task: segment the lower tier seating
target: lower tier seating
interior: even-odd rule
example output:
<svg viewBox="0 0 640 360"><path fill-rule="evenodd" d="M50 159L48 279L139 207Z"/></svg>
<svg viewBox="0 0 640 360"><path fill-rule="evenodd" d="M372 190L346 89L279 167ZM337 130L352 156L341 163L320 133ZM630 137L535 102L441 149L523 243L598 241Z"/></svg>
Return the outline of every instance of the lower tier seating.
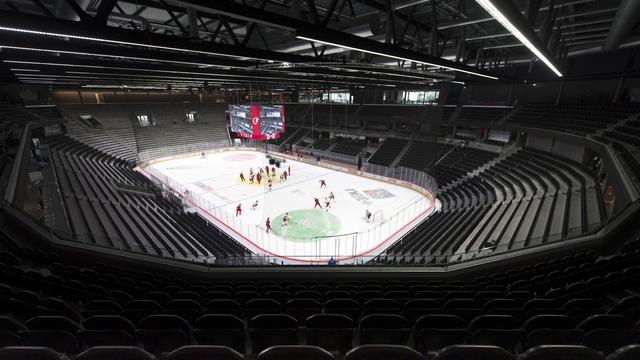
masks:
<svg viewBox="0 0 640 360"><path fill-rule="evenodd" d="M454 262L493 253L509 251L574 237L593 231L603 223L605 215L601 192L593 174L581 165L553 154L531 149L523 149L499 161L475 176L468 177L436 195L443 206L440 210L414 229L386 251L386 256L401 259L405 264Z"/></svg>
<svg viewBox="0 0 640 360"><path fill-rule="evenodd" d="M174 204L163 197L152 183L139 173L131 170L126 163L63 136L51 138L48 142L58 184L73 237L77 241L100 246L117 248L139 253L185 260L201 261L206 258L232 257L246 255L249 251L220 230L210 225L198 215L184 213L179 205Z"/></svg>

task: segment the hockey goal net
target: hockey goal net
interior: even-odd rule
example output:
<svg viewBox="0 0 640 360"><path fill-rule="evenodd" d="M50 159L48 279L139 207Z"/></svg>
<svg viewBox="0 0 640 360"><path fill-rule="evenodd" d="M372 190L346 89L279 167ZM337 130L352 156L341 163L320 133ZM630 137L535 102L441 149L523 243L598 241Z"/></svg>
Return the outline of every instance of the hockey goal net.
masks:
<svg viewBox="0 0 640 360"><path fill-rule="evenodd" d="M378 210L374 212L373 212L369 221L371 223L379 223L383 221L384 221L384 215L383 210Z"/></svg>

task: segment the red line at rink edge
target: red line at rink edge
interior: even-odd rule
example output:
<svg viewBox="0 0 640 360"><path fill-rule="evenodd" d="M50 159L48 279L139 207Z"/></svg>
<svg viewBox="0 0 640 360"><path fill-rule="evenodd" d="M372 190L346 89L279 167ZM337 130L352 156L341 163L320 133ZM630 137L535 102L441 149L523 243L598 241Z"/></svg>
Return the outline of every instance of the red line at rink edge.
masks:
<svg viewBox="0 0 640 360"><path fill-rule="evenodd" d="M259 246L244 235L215 216L192 201L188 199L182 198L214 219L219 222L251 244L256 248L272 256L292 261L307 263L323 263L327 260L308 260L289 257L276 254ZM431 206L412 219L407 223L374 247L356 255L352 256L335 259L337 261L343 261L353 259L364 256L369 253L377 249L383 245L393 237L408 226L417 219L421 217L426 213L433 209L436 203L436 198L431 193L427 191L431 196L433 200ZM155 179L160 183L165 185L175 192L180 193L169 185L163 182L152 174L148 173L144 168L139 167L140 170L149 176Z"/></svg>

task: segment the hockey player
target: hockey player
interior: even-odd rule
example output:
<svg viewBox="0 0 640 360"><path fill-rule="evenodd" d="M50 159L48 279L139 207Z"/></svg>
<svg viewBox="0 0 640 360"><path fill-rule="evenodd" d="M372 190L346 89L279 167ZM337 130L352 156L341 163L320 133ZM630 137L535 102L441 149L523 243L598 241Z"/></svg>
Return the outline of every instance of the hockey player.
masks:
<svg viewBox="0 0 640 360"><path fill-rule="evenodd" d="M365 215L366 217L366 221L369 222L370 222L372 214L367 208Z"/></svg>
<svg viewBox="0 0 640 360"><path fill-rule="evenodd" d="M270 176L276 176L276 171L275 167L272 167L271 169L271 173L272 175Z"/></svg>
<svg viewBox="0 0 640 360"><path fill-rule="evenodd" d="M258 204L258 200L255 200L255 201L252 206L251 210L255 211L256 209L257 211Z"/></svg>
<svg viewBox="0 0 640 360"><path fill-rule="evenodd" d="M266 220L265 227L266 227L266 231L268 234L271 229L271 222L269 216Z"/></svg>
<svg viewBox="0 0 640 360"><path fill-rule="evenodd" d="M288 212L286 212L282 219L282 226L288 226L289 219Z"/></svg>
<svg viewBox="0 0 640 360"><path fill-rule="evenodd" d="M314 198L315 205L314 206L314 210L316 207L320 207L318 208L322 209L322 207L318 198Z"/></svg>
<svg viewBox="0 0 640 360"><path fill-rule="evenodd" d="M325 210L328 211L330 207L331 203L330 204L330 200L329 198L325 198Z"/></svg>
<svg viewBox="0 0 640 360"><path fill-rule="evenodd" d="M319 180L320 184L320 188L326 187L326 183L325 180L321 180L323 179Z"/></svg>
<svg viewBox="0 0 640 360"><path fill-rule="evenodd" d="M269 176L269 167L267 166L265 166L266 175Z"/></svg>
<svg viewBox="0 0 640 360"><path fill-rule="evenodd" d="M239 176L241 181L241 182L245 182L246 181L243 173L241 172Z"/></svg>
<svg viewBox="0 0 640 360"><path fill-rule="evenodd" d="M268 180L268 188L270 192L272 189L272 180L270 177Z"/></svg>
<svg viewBox="0 0 640 360"><path fill-rule="evenodd" d="M259 174L256 174L256 179L258 184L261 184L262 177L261 173L257 173Z"/></svg>
<svg viewBox="0 0 640 360"><path fill-rule="evenodd" d="M241 215L242 211L241 206L241 204L238 204L236 208L236 216L237 216Z"/></svg>
<svg viewBox="0 0 640 360"><path fill-rule="evenodd" d="M332 191L331 193L330 191L329 198L332 202L335 202L335 197Z"/></svg>
<svg viewBox="0 0 640 360"><path fill-rule="evenodd" d="M251 175L250 173L249 182L251 184L255 183L254 182L255 175L252 173Z"/></svg>

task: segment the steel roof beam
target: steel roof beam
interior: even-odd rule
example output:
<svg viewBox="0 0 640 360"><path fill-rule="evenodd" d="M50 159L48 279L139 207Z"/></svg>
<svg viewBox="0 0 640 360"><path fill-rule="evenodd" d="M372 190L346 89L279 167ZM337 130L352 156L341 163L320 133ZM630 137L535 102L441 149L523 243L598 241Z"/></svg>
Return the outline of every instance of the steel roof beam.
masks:
<svg viewBox="0 0 640 360"><path fill-rule="evenodd" d="M603 51L608 51L615 50L629 34L638 21L640 14L640 0L623 0L619 6L616 13L615 19L609 30L603 46Z"/></svg>
<svg viewBox="0 0 640 360"><path fill-rule="evenodd" d="M219 14L243 20L256 22L271 27L283 30L295 32L297 36L330 45L334 45L387 57L406 60L419 63L427 63L431 65L474 74L481 76L493 78L495 75L482 71L466 65L457 63L434 56L419 53L396 46L381 43L328 28L312 24L278 14L265 11L252 7L236 3L225 1L189 0L168 0L168 2L185 7L194 7L197 11Z"/></svg>

